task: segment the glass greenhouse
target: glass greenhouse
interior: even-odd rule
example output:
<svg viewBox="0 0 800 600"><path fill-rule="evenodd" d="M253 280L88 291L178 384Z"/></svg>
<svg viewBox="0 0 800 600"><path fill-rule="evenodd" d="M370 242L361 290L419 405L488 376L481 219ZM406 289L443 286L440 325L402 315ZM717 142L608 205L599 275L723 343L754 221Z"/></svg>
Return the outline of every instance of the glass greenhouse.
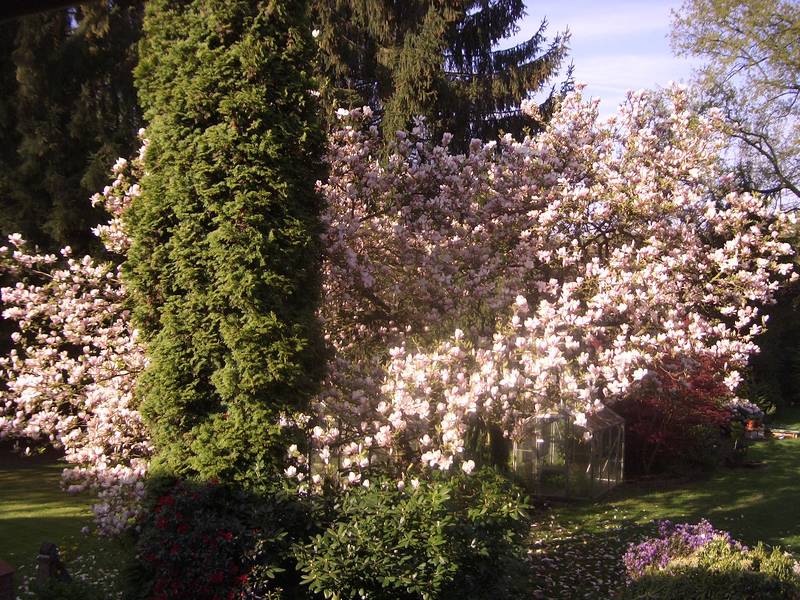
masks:
<svg viewBox="0 0 800 600"><path fill-rule="evenodd" d="M533 494L544 496L570 498L592 498L600 496L621 482L623 477L624 419L606 406L591 415L587 414L585 426L575 425L573 417L566 415L552 415L530 419L522 428L522 433L513 444L511 460L513 471Z"/></svg>

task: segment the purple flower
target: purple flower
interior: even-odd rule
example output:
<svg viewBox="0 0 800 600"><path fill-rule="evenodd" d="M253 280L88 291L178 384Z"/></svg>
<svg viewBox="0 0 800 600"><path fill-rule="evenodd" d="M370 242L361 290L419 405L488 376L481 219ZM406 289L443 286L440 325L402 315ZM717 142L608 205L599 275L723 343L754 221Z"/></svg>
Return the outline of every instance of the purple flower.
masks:
<svg viewBox="0 0 800 600"><path fill-rule="evenodd" d="M698 524L681 523L676 525L667 520L659 521L658 526L658 537L648 539L638 544L630 544L623 558L629 580L634 580L642 576L650 569L662 569L674 559L688 557L714 539L722 539L729 545L742 550L747 549L732 538L728 532L715 530L708 520L702 519Z"/></svg>

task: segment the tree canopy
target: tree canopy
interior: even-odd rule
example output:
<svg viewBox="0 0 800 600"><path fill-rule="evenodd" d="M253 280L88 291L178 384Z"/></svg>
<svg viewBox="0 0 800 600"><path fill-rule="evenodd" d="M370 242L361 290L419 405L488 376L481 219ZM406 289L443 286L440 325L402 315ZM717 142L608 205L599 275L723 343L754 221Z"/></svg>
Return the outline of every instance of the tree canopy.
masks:
<svg viewBox="0 0 800 600"><path fill-rule="evenodd" d="M518 22L525 14L524 0L455 0L450 2L367 0L317 0L315 18L318 29L322 69L331 79L330 103L352 108L369 105L388 132L408 128L413 117L424 116L433 133L447 131L455 135L456 143L467 144L471 138L493 138L500 130L519 134L525 126L536 127L537 121L519 112L519 104L552 83L567 53L567 34L558 34L548 43L545 35L547 23L544 19L535 34L523 43L504 49L498 49L508 38L518 32ZM550 111L550 103L545 102L544 111Z"/></svg>
<svg viewBox="0 0 800 600"><path fill-rule="evenodd" d="M709 103L722 107L728 120L730 134L740 147L739 171L745 185L751 189L774 195L788 193L800 199L800 67L800 3L794 0L687 0L678 12L674 13L673 46L680 54L698 56L706 61L699 73L699 80Z"/></svg>
<svg viewBox="0 0 800 600"><path fill-rule="evenodd" d="M0 107L0 132L4 136L0 162L4 171L0 178L0 190L4 209L0 217L0 234L20 232L28 239L48 249L69 245L81 252L99 248L88 229L99 220L99 213L86 200L106 182L108 167L116 158L133 152L141 119L133 83L132 70L136 62L136 44L140 35L141 5L133 0L115 0L107 3L89 3L0 24L0 72L4 92Z"/></svg>

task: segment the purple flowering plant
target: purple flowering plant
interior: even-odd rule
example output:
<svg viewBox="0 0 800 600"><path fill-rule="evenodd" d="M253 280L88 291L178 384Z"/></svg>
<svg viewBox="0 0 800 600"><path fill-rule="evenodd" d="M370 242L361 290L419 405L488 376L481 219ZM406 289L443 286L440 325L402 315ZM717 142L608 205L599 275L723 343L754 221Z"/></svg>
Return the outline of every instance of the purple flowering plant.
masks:
<svg viewBox="0 0 800 600"><path fill-rule="evenodd" d="M663 569L673 560L679 558L686 558L715 539L722 539L730 546L740 550L748 550L739 542L734 540L728 532L714 529L709 520L703 519L696 524L683 523L675 524L668 520L658 522L658 537L648 539L638 544L630 544L623 558L629 580L634 581L649 571Z"/></svg>

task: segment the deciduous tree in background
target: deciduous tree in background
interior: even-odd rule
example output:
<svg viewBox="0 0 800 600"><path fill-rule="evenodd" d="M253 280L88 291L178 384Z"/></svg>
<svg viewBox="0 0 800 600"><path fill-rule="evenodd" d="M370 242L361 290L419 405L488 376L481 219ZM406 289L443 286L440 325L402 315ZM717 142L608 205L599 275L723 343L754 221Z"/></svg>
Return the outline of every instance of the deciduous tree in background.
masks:
<svg viewBox="0 0 800 600"><path fill-rule="evenodd" d="M699 83L708 103L724 109L729 128L729 134L740 150L738 158L742 180L751 190L773 195L784 193L794 196L794 203L800 199L800 80L800 4L795 0L687 0L674 16L672 44L679 54L699 56L706 63L699 71Z"/></svg>
<svg viewBox="0 0 800 600"><path fill-rule="evenodd" d="M705 61L697 74L701 103L722 108L731 147L728 157L733 159L740 187L768 195L790 208L800 202L800 33L800 4L795 0L687 0L674 16L672 42L679 54L697 56ZM800 396L798 377L800 358L798 304L798 286L794 285L780 294L777 305L770 310L770 330L757 341L763 351L751 361L751 375L748 379L749 395L765 409L787 402L796 402Z"/></svg>

